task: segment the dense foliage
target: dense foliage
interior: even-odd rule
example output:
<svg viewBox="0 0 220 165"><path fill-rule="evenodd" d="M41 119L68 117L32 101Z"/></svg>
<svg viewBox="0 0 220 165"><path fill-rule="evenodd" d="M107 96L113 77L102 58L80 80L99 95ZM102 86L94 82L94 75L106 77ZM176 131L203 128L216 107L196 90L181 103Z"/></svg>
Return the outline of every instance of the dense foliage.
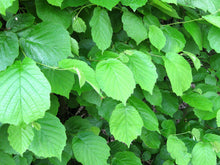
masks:
<svg viewBox="0 0 220 165"><path fill-rule="evenodd" d="M0 165L44 165L48 164L57 165L75 164L92 165L139 165L143 164L164 165L213 165L220 164L220 103L219 87L220 69L220 27L220 0L215 0L0 0Z"/></svg>

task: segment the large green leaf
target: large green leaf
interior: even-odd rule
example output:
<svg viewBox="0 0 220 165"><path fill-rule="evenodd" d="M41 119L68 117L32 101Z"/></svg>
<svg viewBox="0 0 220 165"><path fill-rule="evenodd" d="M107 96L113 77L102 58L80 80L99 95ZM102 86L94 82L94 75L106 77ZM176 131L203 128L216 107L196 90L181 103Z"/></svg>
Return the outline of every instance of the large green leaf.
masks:
<svg viewBox="0 0 220 165"><path fill-rule="evenodd" d="M93 15L90 22L92 37L94 41L100 50L104 51L106 49L111 46L111 40L113 32L110 19L106 10L99 7L96 7L94 10Z"/></svg>
<svg viewBox="0 0 220 165"><path fill-rule="evenodd" d="M16 165L16 164L11 155L9 155L1 151L0 152L0 159L1 165Z"/></svg>
<svg viewBox="0 0 220 165"><path fill-rule="evenodd" d="M113 98L114 99L121 101L125 104L130 95L132 94L135 87L135 83L132 72L131 72L129 68L118 60L114 59L110 59L99 62L96 67L96 78L98 82L100 87L108 96Z"/></svg>
<svg viewBox="0 0 220 165"><path fill-rule="evenodd" d="M121 3L126 6L130 6L134 11L138 8L143 6L147 3L145 2L148 2L148 0L121 0Z"/></svg>
<svg viewBox="0 0 220 165"><path fill-rule="evenodd" d="M48 4L46 0L35 0L37 14L39 18L43 20L44 22L55 23L63 25L66 29L67 28L71 25L71 13L69 12L65 9L62 10L58 7L52 6ZM54 0L49 0L52 1Z"/></svg>
<svg viewBox="0 0 220 165"><path fill-rule="evenodd" d="M165 61L165 66L167 73L168 76L170 80L173 91L179 96L180 96L184 93L183 92L190 88L192 80L192 77L191 68L188 62L181 56L175 53L167 53L165 57L163 57L164 63Z"/></svg>
<svg viewBox="0 0 220 165"><path fill-rule="evenodd" d="M74 77L74 73L73 73L69 71L61 70L46 69L42 70L45 76L48 80L50 83L52 90L51 92L54 93L64 96L68 98L69 98L69 94L75 81Z"/></svg>
<svg viewBox="0 0 220 165"><path fill-rule="evenodd" d="M0 32L0 71L5 70L7 66L9 66L13 63L15 59L18 55L19 54L19 50L18 39L15 33L9 32Z"/></svg>
<svg viewBox="0 0 220 165"><path fill-rule="evenodd" d="M201 51L203 47L202 46L203 42L202 44L202 34L200 28L200 26L195 22L190 22L182 24L184 25L184 27L192 37L198 46ZM187 16L183 19L186 21L191 21L190 17Z"/></svg>
<svg viewBox="0 0 220 165"><path fill-rule="evenodd" d="M82 132L73 138L72 143L72 147L74 155L77 161L78 161L84 165L107 165L107 160L110 155L110 148L109 148L105 139L90 132Z"/></svg>
<svg viewBox="0 0 220 165"><path fill-rule="evenodd" d="M155 25L150 25L149 28L149 39L153 46L155 46L159 51L165 46L166 42L166 37L164 35L162 30Z"/></svg>
<svg viewBox="0 0 220 165"><path fill-rule="evenodd" d="M160 89L159 90L158 86L155 86L153 90L153 92L151 95L149 92L143 91L144 96L147 101L152 105L159 106L161 107L162 99L162 95Z"/></svg>
<svg viewBox="0 0 220 165"><path fill-rule="evenodd" d="M161 140L160 142L160 137L158 133L154 131L150 131L145 128L144 129L143 127L142 132L140 137L144 144L148 147L154 149L158 149L160 148Z"/></svg>
<svg viewBox="0 0 220 165"><path fill-rule="evenodd" d="M86 63L82 61L73 59L63 59L59 64L59 66L77 74L79 78L80 86L81 88L84 84L86 80L94 89L95 89L97 93L101 94L100 91L100 89L98 83L97 83L94 70Z"/></svg>
<svg viewBox="0 0 220 165"><path fill-rule="evenodd" d="M134 14L130 12L126 9L125 10L124 8L122 17L123 27L124 29L128 35L130 37L135 40L137 44L138 44L144 40L147 39L147 30L144 25L141 18Z"/></svg>
<svg viewBox="0 0 220 165"><path fill-rule="evenodd" d="M63 1L64 0L47 0L49 4L50 3L52 5L57 6L61 6L61 5Z"/></svg>
<svg viewBox="0 0 220 165"><path fill-rule="evenodd" d="M219 28L220 28L220 16L210 15L206 15L208 16L203 16L204 19L208 22L214 25Z"/></svg>
<svg viewBox="0 0 220 165"><path fill-rule="evenodd" d="M137 98L133 96L128 100L129 104L130 104L136 108L136 109L139 113L143 121L144 125L144 127L148 129L148 130L155 131L159 131L158 127L159 125L158 120L155 114L144 102Z"/></svg>
<svg viewBox="0 0 220 165"><path fill-rule="evenodd" d="M28 148L32 141L34 137L34 133L31 126L30 125L22 127L23 126L16 126L10 125L8 129L8 135L9 133L8 139L10 143L10 144L13 148L16 151L22 155Z"/></svg>
<svg viewBox="0 0 220 165"><path fill-rule="evenodd" d="M64 148L66 144L66 139L67 139L64 126L62 124L57 117L49 113L46 113L44 117L45 118L40 119L36 121L40 126L40 130L38 130L34 129L34 138L29 149L31 151L36 155L42 157L56 157L59 159L61 159L61 155Z"/></svg>
<svg viewBox="0 0 220 165"><path fill-rule="evenodd" d="M42 63L48 65L57 65L58 62L63 59L70 55L71 55L71 46L69 33L64 29L62 25L56 24L40 23L32 28L31 30L24 34L20 40L20 45L26 55L31 58L40 63Z"/></svg>
<svg viewBox="0 0 220 165"><path fill-rule="evenodd" d="M220 49L219 45L220 41L220 28L219 28L212 26L210 30L209 29L208 38L209 42L212 49L213 49L218 53L220 53Z"/></svg>
<svg viewBox="0 0 220 165"><path fill-rule="evenodd" d="M192 151L192 164L195 165L216 165L217 161L216 163L216 155L210 143L204 142L201 142L197 143L194 147Z"/></svg>
<svg viewBox="0 0 220 165"><path fill-rule="evenodd" d="M190 155L187 151L187 148L182 140L181 140L175 136L174 135L170 135L168 138L167 143L167 148L168 152L172 155L170 156L175 159L176 163L180 165L188 165L189 161L190 163L191 157L191 153Z"/></svg>
<svg viewBox="0 0 220 165"><path fill-rule="evenodd" d="M212 112L213 103L209 99L204 96L197 93L189 93L191 94L186 94L182 96L183 101L190 105L191 106L197 109L204 111L208 111Z"/></svg>
<svg viewBox="0 0 220 165"><path fill-rule="evenodd" d="M126 63L133 73L135 80L141 87L143 89L151 93L153 93L152 92L158 76L156 71L156 67L155 66L151 60L151 56L148 55L142 52L133 50L135 51L126 51L128 55L129 59L128 63Z"/></svg>
<svg viewBox="0 0 220 165"><path fill-rule="evenodd" d="M90 0L90 2L99 6L105 7L106 8L110 10L119 3L120 0L110 0L112 1L106 0Z"/></svg>
<svg viewBox="0 0 220 165"><path fill-rule="evenodd" d="M132 140L136 139L138 135L141 135L141 131L143 124L142 118L140 116L137 110L132 106L125 106L122 104L118 104L115 109L112 113L109 124L110 126L110 132L112 133L116 140L122 141L123 142L129 146L132 141Z"/></svg>
<svg viewBox="0 0 220 165"><path fill-rule="evenodd" d="M128 151L124 151L122 152L117 152L113 158L112 161L112 165L142 165L141 160L132 152Z"/></svg>
<svg viewBox="0 0 220 165"><path fill-rule="evenodd" d="M6 9L10 7L11 5L12 7L12 5L15 0L0 0L0 14L6 15Z"/></svg>
<svg viewBox="0 0 220 165"><path fill-rule="evenodd" d="M25 58L22 62L18 61L6 70L0 73L0 122L4 123L8 123L17 125L23 122L28 123L32 122L39 118L43 117L45 112L50 106L50 97L51 88L49 83L40 70L36 65L35 62L28 58Z"/></svg>
<svg viewBox="0 0 220 165"><path fill-rule="evenodd" d="M219 153L220 151L220 136L215 134L208 133L206 134L202 137L202 139L203 141L211 143L213 148L216 153Z"/></svg>
<svg viewBox="0 0 220 165"><path fill-rule="evenodd" d="M185 46L186 42L186 41L182 33L177 30L177 29L170 26L165 26L164 28L163 26L163 30L162 28L164 34L166 38L166 44L164 48L162 50L167 53L170 52L178 52L182 51Z"/></svg>
<svg viewBox="0 0 220 165"><path fill-rule="evenodd" d="M174 122L172 121L174 120L165 120L161 123L162 131L161 129L161 134L167 138L168 136L172 134L176 134L176 127Z"/></svg>

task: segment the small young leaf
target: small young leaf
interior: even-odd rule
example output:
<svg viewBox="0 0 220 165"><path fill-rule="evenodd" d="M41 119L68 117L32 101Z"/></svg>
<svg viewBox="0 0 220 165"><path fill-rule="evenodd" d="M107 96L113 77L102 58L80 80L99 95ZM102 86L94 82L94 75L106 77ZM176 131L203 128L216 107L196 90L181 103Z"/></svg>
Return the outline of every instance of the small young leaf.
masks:
<svg viewBox="0 0 220 165"><path fill-rule="evenodd" d="M164 35L162 30L156 26L155 25L151 25L150 27L149 25L149 39L153 46L155 46L159 51L165 46L166 42L166 37Z"/></svg>
<svg viewBox="0 0 220 165"><path fill-rule="evenodd" d="M131 72L129 68L118 60L114 59L110 59L99 62L96 67L96 78L98 82L101 89L105 92L107 96L111 97L114 99L121 101L125 104L130 95L132 94L135 87L135 83L132 72Z"/></svg>
<svg viewBox="0 0 220 165"><path fill-rule="evenodd" d="M140 44L143 40L147 39L147 29L145 28L141 18L134 14L130 12L126 9L124 9L122 18L123 26L124 30L127 32L128 36L135 40L137 44Z"/></svg>
<svg viewBox="0 0 220 165"><path fill-rule="evenodd" d="M105 139L90 132L82 132L73 138L72 143L72 147L75 158L84 165L107 165L107 160L110 155L110 148L109 148Z"/></svg>
<svg viewBox="0 0 220 165"><path fill-rule="evenodd" d="M183 92L190 88L192 80L192 77L191 68L188 62L181 56L175 53L167 53L165 57L163 57L164 63L165 61L165 66L168 76L170 80L173 91L178 95L176 96L180 96L184 93Z"/></svg>
<svg viewBox="0 0 220 165"><path fill-rule="evenodd" d="M188 55L193 62L194 65L197 71L198 70L201 68L201 63L198 57L195 57L197 56L189 52L183 51L186 55Z"/></svg>
<svg viewBox="0 0 220 165"><path fill-rule="evenodd" d="M197 143L194 147L192 151L192 164L195 165L216 165L217 161L216 163L216 155L211 145L212 144L210 144L206 142L201 142Z"/></svg>
<svg viewBox="0 0 220 165"><path fill-rule="evenodd" d="M122 151L124 152L120 152L116 153L112 160L112 165L129 165L127 164L134 165L142 165L141 160L136 156L135 155L133 152L127 151Z"/></svg>
<svg viewBox="0 0 220 165"><path fill-rule="evenodd" d="M87 28L85 23L83 19L79 17L74 17L72 25L73 30L76 32L80 33L85 32Z"/></svg>
<svg viewBox="0 0 220 165"><path fill-rule="evenodd" d="M122 104L118 104L115 109L112 113L109 124L110 126L110 132L112 133L116 140L122 141L123 142L129 146L132 141L132 140L136 139L138 135L141 135L141 131L143 124L142 118L140 116L137 110L132 106L125 106Z"/></svg>
<svg viewBox="0 0 220 165"><path fill-rule="evenodd" d="M171 134L168 138L167 143L167 149L169 153L170 153L172 158L174 158L177 164L184 165L188 165L189 161L190 163L191 157L191 153L190 155L187 151L187 148L182 140L178 139L176 136L172 135Z"/></svg>

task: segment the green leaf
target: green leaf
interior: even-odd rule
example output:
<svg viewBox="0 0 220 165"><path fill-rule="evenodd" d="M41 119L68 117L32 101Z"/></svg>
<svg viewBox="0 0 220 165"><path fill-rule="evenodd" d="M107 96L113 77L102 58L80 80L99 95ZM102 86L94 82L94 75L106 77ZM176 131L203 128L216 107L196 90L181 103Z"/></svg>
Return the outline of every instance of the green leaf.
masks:
<svg viewBox="0 0 220 165"><path fill-rule="evenodd" d="M105 139L90 132L82 132L73 138L72 143L72 147L74 155L77 161L78 161L84 165L107 165L107 160L110 155L110 148L109 148Z"/></svg>
<svg viewBox="0 0 220 165"><path fill-rule="evenodd" d="M158 149L160 148L161 140L160 142L160 137L158 133L154 131L150 131L144 128L143 127L142 132L140 137L141 139L147 147L154 149Z"/></svg>
<svg viewBox="0 0 220 165"><path fill-rule="evenodd" d="M133 73L135 81L141 86L141 88L151 93L153 93L152 92L158 76L156 70L156 68L152 61L150 56L142 52L134 50L133 51L129 50L124 53L128 54L129 59L128 63L126 63Z"/></svg>
<svg viewBox="0 0 220 165"><path fill-rule="evenodd" d="M220 151L220 136L215 134L207 133L209 134L206 134L202 137L203 141L211 143L213 148L216 153L219 153Z"/></svg>
<svg viewBox="0 0 220 165"><path fill-rule="evenodd" d="M151 0L151 5L157 8L163 12L164 13L170 16L170 17L179 18L180 18L178 15L178 14L174 8L170 5L166 3L159 0Z"/></svg>
<svg viewBox="0 0 220 165"><path fill-rule="evenodd" d="M147 30L144 25L141 18L134 14L130 12L126 9L125 10L124 8L122 17L123 27L124 29L128 35L130 37L135 40L137 44L139 44L143 41L148 38L147 31Z"/></svg>
<svg viewBox="0 0 220 165"><path fill-rule="evenodd" d="M67 70L58 70L48 69L44 69L42 70L45 76L48 80L51 86L52 90L51 92L54 93L64 96L68 98L69 98L69 94L75 81L73 73Z"/></svg>
<svg viewBox="0 0 220 165"><path fill-rule="evenodd" d="M23 123L21 122L29 123L39 118L43 117L45 112L50 106L50 97L51 88L49 83L40 70L36 65L35 62L28 58L25 58L22 62L18 61L6 70L0 73L0 105L1 109L0 114L0 122L4 123L8 123L16 125Z"/></svg>
<svg viewBox="0 0 220 165"><path fill-rule="evenodd" d="M121 0L122 5L129 6L133 9L134 12L137 8L144 6L148 1L149 0Z"/></svg>
<svg viewBox="0 0 220 165"><path fill-rule="evenodd" d="M77 16L78 17L75 17L74 16L72 25L73 31L80 33L85 32L87 28L87 27L83 19Z"/></svg>
<svg viewBox="0 0 220 165"><path fill-rule="evenodd" d="M184 27L187 31L192 37L198 46L201 51L203 47L202 44L203 46L202 39L202 35L200 27L196 22L190 22L182 24L184 25ZM191 21L190 17L187 16L183 19L186 21Z"/></svg>
<svg viewBox="0 0 220 165"><path fill-rule="evenodd" d="M201 68L201 63L199 58L198 57L197 58L195 54L194 56L194 54L189 52L183 51L186 55L188 55L193 62L194 65L197 71L198 70Z"/></svg>
<svg viewBox="0 0 220 165"><path fill-rule="evenodd" d="M57 65L58 62L63 59L70 55L71 55L71 49L70 38L68 33L61 25L55 24L54 24L41 23L35 26L34 26L32 30L25 34L20 40L20 45L26 55L31 58L40 63L41 63L48 65Z"/></svg>
<svg viewBox="0 0 220 165"><path fill-rule="evenodd" d="M110 59L99 62L96 67L96 78L98 82L101 89L105 92L107 96L111 97L114 99L121 101L125 104L127 100L133 92L133 91L135 87L135 83L132 72L131 72L129 68L118 60L114 59Z"/></svg>
<svg viewBox="0 0 220 165"><path fill-rule="evenodd" d="M164 48L162 50L167 53L170 52L178 52L182 51L185 46L186 42L186 41L183 34L177 30L177 29L170 26L165 26L164 28L163 26L163 30L162 28L164 34L166 38L166 44Z"/></svg>
<svg viewBox="0 0 220 165"><path fill-rule="evenodd" d="M104 51L105 49L109 48L111 44L111 40L112 38L113 32L110 19L106 10L99 7L96 7L93 12L93 15L90 22L90 25L92 29L91 31L93 40L96 44L100 50Z"/></svg>
<svg viewBox="0 0 220 165"><path fill-rule="evenodd" d="M77 41L73 38L71 38L71 49L72 53L78 56L79 56L79 46Z"/></svg>
<svg viewBox="0 0 220 165"><path fill-rule="evenodd" d="M63 0L63 2L61 8L62 9L68 7L78 7L83 5L87 3L85 2L88 2L88 0L73 0L75 1L71 0Z"/></svg>
<svg viewBox="0 0 220 165"><path fill-rule="evenodd" d="M47 0L49 4L50 3L52 5L61 7L61 5L63 1L64 0Z"/></svg>
<svg viewBox="0 0 220 165"><path fill-rule="evenodd" d="M208 38L209 42L212 49L213 49L218 53L220 53L220 49L219 45L220 41L220 36L219 38L220 34L220 28L219 28L212 26L210 30L209 29Z"/></svg>
<svg viewBox="0 0 220 165"><path fill-rule="evenodd" d="M158 131L159 133L159 129L158 127L159 125L158 120L155 114L144 102L137 98L133 96L130 96L132 97L128 100L129 104L130 104L135 107L142 119L144 124L144 127L149 130L154 131Z"/></svg>
<svg viewBox="0 0 220 165"><path fill-rule="evenodd" d="M62 152L66 144L66 139L67 139L64 126L62 124L57 117L49 113L46 113L44 117L44 118L37 120L36 122L40 124L41 128L40 130L35 130L34 128L34 138L29 149L31 151L36 155L40 157L45 157L43 158L50 157L57 157L60 161Z"/></svg>
<svg viewBox="0 0 220 165"><path fill-rule="evenodd" d="M218 110L216 117L217 122L217 126L220 127L220 110Z"/></svg>
<svg viewBox="0 0 220 165"><path fill-rule="evenodd" d="M122 141L123 142L129 146L132 141L132 140L136 139L138 135L141 135L141 131L143 124L142 118L140 116L137 110L132 106L125 106L122 104L118 104L115 109L112 113L109 124L110 130L111 134L112 133L116 140Z"/></svg>
<svg viewBox="0 0 220 165"><path fill-rule="evenodd" d="M182 140L181 140L175 136L174 135L170 135L168 138L167 143L167 149L169 153L170 153L172 158L175 159L176 163L182 165L188 165L189 161L190 163L191 157L191 153L190 155L187 151L187 148Z"/></svg>
<svg viewBox="0 0 220 165"><path fill-rule="evenodd" d="M12 65L16 57L18 56L19 52L19 48L18 39L15 33L11 32L6 32L6 31L4 32L0 32L0 48L1 46L0 53L0 71L5 70L8 66Z"/></svg>
<svg viewBox="0 0 220 165"><path fill-rule="evenodd" d="M211 15L207 15L202 17L208 22L219 28L220 28L220 16Z"/></svg>
<svg viewBox="0 0 220 165"><path fill-rule="evenodd" d="M6 28L11 30L13 32L17 32L25 29L26 28L31 26L32 25L33 25L35 18L35 17L28 13L23 13L25 14L18 14L12 17L8 20L6 24Z"/></svg>
<svg viewBox="0 0 220 165"><path fill-rule="evenodd" d="M133 152L127 151L122 151L124 152L120 152L116 153L112 160L112 165L142 165L140 158L137 157Z"/></svg>
<svg viewBox="0 0 220 165"><path fill-rule="evenodd" d="M96 108L98 109L98 114L102 117L109 122L110 118L111 115L116 106L119 102L110 98L105 98L102 102L101 106Z"/></svg>
<svg viewBox="0 0 220 165"><path fill-rule="evenodd" d="M172 121L174 120L164 120L161 125L162 128L161 133L163 136L168 137L169 135L176 134L176 127L174 122Z"/></svg>
<svg viewBox="0 0 220 165"><path fill-rule="evenodd" d="M168 3L172 3L177 4L177 0L161 0L164 2Z"/></svg>
<svg viewBox="0 0 220 165"><path fill-rule="evenodd" d="M112 10L112 8L118 4L120 0L110 0L112 1L106 0L90 0L90 2L99 6L101 6L107 8L108 10Z"/></svg>
<svg viewBox="0 0 220 165"><path fill-rule="evenodd" d="M9 133L8 139L10 143L10 144L13 148L16 151L22 155L28 148L32 141L34 137L34 133L31 126L30 125L22 127L23 126L16 126L10 125L8 129L8 135Z"/></svg>
<svg viewBox="0 0 220 165"><path fill-rule="evenodd" d="M0 159L1 165L16 165L16 164L11 155L9 155L1 151L0 152Z"/></svg>
<svg viewBox="0 0 220 165"><path fill-rule="evenodd" d="M177 96L181 96L183 93L185 91L190 88L192 80L192 77L191 68L188 62L181 56L175 53L167 53L165 57L163 57L165 64L166 71L171 83L172 89L177 95Z"/></svg>
<svg viewBox="0 0 220 165"><path fill-rule="evenodd" d="M56 116L57 115L59 106L60 106L59 101L57 97L58 96L52 95L51 94L50 100L51 104L50 109L46 112L48 112Z"/></svg>
<svg viewBox="0 0 220 165"><path fill-rule="evenodd" d="M84 83L82 83L83 82L87 81L96 91L98 93L101 95L99 86L96 80L95 73L93 69L86 63L82 61L73 59L63 59L59 64L59 66L75 73L78 74L79 79L79 83L80 81L81 83L81 88Z"/></svg>
<svg viewBox="0 0 220 165"><path fill-rule="evenodd" d="M162 104L161 108L159 107L158 106L158 110L165 114L169 115L169 116L173 117L173 114L177 112L178 110L179 105L177 97L174 94L168 93L163 92L162 95Z"/></svg>
<svg viewBox="0 0 220 165"><path fill-rule="evenodd" d="M146 13L148 14L145 14L143 18L144 25L148 30L150 26L153 25L157 26L158 28L160 25L160 23L158 18L150 13Z"/></svg>
<svg viewBox="0 0 220 165"><path fill-rule="evenodd" d="M52 6L48 4L46 0L35 0L35 2L37 14L38 17L45 22L54 23L56 23L62 25L67 29L71 24L71 13L65 9L62 10L58 7ZM49 1L53 1L55 0L51 0Z"/></svg>
<svg viewBox="0 0 220 165"><path fill-rule="evenodd" d="M151 95L149 92L143 91L144 96L147 101L151 104L156 106L160 106L161 108L162 99L162 95L159 88L157 87L159 86L155 86L153 90L153 92Z"/></svg>
<svg viewBox="0 0 220 165"><path fill-rule="evenodd" d="M195 165L216 165L217 161L216 163L216 156L215 152L214 152L212 147L211 144L210 144L206 142L201 142L197 143L194 147L192 151L192 164Z"/></svg>
<svg viewBox="0 0 220 165"><path fill-rule="evenodd" d="M98 93L93 90L90 91L82 93L81 98L87 102L93 104L98 105L96 106L100 106L102 102L102 98L101 98L99 94L98 96Z"/></svg>
<svg viewBox="0 0 220 165"><path fill-rule="evenodd" d="M190 105L191 106L197 109L204 111L208 111L212 112L213 103L209 99L204 96L197 93L189 93L191 94L186 94L182 96L183 101Z"/></svg>
<svg viewBox="0 0 220 165"><path fill-rule="evenodd" d="M6 13L6 9L8 9L11 5L12 7L12 5L15 0L0 0L0 14L4 15L5 17Z"/></svg>
<svg viewBox="0 0 220 165"><path fill-rule="evenodd" d="M153 46L155 46L159 51L165 46L166 42L166 37L164 35L162 30L156 26L155 25L151 25L150 27L149 25L149 39Z"/></svg>
<svg viewBox="0 0 220 165"><path fill-rule="evenodd" d="M16 165L29 165L26 158L24 157L22 157L18 155L17 155L13 157L14 161L15 161Z"/></svg>

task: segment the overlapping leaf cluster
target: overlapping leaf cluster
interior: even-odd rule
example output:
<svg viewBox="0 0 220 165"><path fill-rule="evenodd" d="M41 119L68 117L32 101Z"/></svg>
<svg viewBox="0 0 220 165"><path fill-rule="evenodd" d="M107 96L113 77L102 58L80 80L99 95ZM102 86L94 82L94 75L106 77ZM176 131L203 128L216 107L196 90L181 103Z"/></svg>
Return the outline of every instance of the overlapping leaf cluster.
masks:
<svg viewBox="0 0 220 165"><path fill-rule="evenodd" d="M167 165L214 165L219 163L220 153L220 98L219 94L220 60L220 1L216 0L73 0L0 0L0 138L0 164L7 165L51 164L56 165L76 164L91 165L103 165L107 164L118 165L130 164L135 165L144 164Z"/></svg>

